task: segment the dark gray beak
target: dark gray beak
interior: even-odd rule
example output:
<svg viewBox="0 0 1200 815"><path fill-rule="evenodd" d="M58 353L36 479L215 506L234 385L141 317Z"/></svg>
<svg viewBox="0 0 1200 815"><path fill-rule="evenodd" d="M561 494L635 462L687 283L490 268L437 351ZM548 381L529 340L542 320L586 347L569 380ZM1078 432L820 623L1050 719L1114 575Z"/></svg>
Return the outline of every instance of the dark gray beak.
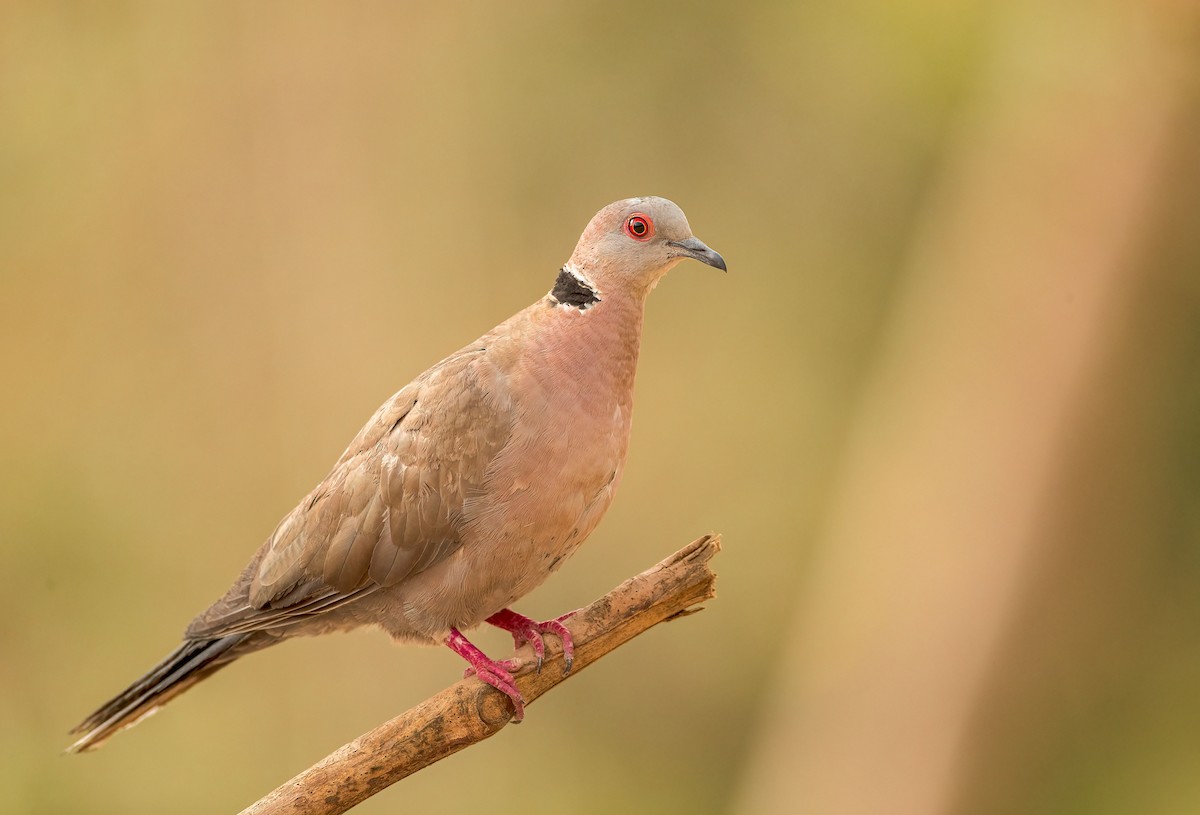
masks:
<svg viewBox="0 0 1200 815"><path fill-rule="evenodd" d="M697 238L691 237L682 241L667 241L668 246L682 250L673 256L693 258L723 271L727 271L726 263L720 254L711 249Z"/></svg>

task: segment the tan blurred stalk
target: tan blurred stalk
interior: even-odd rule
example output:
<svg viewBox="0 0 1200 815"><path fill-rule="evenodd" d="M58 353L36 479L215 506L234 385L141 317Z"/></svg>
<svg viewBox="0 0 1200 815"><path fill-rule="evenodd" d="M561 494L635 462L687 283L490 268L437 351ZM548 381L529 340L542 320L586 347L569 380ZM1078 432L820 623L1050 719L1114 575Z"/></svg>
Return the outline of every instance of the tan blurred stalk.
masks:
<svg viewBox="0 0 1200 815"><path fill-rule="evenodd" d="M953 146L940 189L929 203L899 299L843 460L831 513L810 574L798 589L803 598L742 784L735 811L746 813L878 813L924 815L952 811L971 734L969 725L1026 587L1048 491L1064 467L1065 442L1097 367L1111 351L1125 295L1135 286L1133 255L1164 180L1162 155L1185 84L1176 32L1195 9L1149 3L1019 3L1003 8L982 89Z"/></svg>

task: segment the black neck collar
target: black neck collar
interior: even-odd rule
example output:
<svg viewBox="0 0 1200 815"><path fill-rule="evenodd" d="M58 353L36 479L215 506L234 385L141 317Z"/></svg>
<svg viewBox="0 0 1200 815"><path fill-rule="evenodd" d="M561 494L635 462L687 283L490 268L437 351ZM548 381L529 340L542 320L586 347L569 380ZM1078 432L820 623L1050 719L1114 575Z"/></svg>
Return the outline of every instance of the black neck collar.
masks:
<svg viewBox="0 0 1200 815"><path fill-rule="evenodd" d="M594 304L600 300L596 293L588 284L572 273L565 266L560 270L550 296L559 304L568 306L583 310Z"/></svg>

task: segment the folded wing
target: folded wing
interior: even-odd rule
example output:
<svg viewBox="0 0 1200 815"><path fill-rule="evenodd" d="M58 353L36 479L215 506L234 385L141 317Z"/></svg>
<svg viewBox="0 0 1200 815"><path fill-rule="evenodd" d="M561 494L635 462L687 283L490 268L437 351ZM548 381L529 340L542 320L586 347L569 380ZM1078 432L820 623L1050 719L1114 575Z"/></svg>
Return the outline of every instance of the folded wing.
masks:
<svg viewBox="0 0 1200 815"><path fill-rule="evenodd" d="M278 526L228 593L191 623L186 636L195 639L288 627L327 612L382 587L391 586L438 563L461 545L464 528L480 495L487 489L491 463L509 440L514 413L501 376L491 368L485 348L469 348L445 360L389 399L363 428L328 475Z"/></svg>

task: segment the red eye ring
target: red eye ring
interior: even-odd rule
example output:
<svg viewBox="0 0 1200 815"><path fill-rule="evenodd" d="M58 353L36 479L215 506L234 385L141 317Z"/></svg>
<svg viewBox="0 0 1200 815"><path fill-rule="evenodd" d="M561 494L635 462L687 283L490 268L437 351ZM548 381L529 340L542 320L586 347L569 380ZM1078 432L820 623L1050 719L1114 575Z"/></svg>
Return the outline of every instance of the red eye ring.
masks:
<svg viewBox="0 0 1200 815"><path fill-rule="evenodd" d="M636 213L628 217L624 225L624 230L626 234L634 240L643 241L649 240L654 234L655 230L653 221L650 217L642 213Z"/></svg>

